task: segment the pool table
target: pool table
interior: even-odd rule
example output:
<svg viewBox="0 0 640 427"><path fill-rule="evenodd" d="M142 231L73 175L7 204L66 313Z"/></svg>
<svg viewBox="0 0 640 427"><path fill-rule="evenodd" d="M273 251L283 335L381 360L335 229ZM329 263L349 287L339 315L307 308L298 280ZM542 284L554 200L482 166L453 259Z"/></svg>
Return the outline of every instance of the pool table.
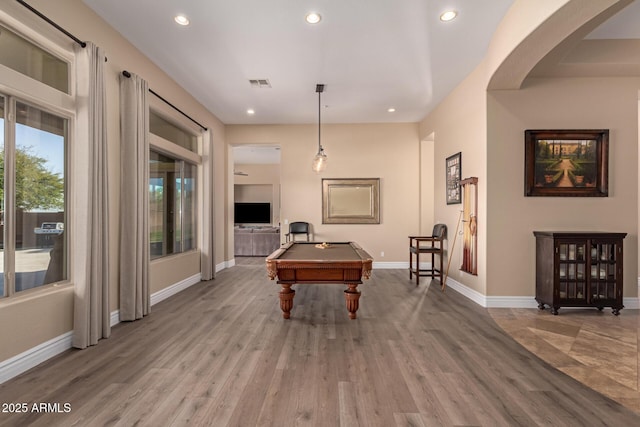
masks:
<svg viewBox="0 0 640 427"><path fill-rule="evenodd" d="M353 242L320 243L316 242L290 242L275 251L266 258L266 264L268 277L273 280L277 277L282 288L279 294L281 308L285 319L289 319L296 290L291 289L292 285L296 284L315 283L344 284L348 287L344 292L349 317L355 320L361 292L356 287L362 283L362 279L370 279L373 258L357 244Z"/></svg>

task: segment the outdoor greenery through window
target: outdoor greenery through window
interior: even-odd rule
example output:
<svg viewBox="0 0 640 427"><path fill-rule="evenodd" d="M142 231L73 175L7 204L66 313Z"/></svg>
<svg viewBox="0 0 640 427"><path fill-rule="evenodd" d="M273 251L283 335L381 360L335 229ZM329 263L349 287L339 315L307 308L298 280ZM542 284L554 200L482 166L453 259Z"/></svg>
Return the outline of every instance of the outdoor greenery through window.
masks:
<svg viewBox="0 0 640 427"><path fill-rule="evenodd" d="M172 254L188 251L196 248L196 183L197 169L196 165L158 153L152 150L150 156L149 204L150 208L150 253L152 259Z"/></svg>
<svg viewBox="0 0 640 427"><path fill-rule="evenodd" d="M0 295L5 296L28 289L59 281L67 278L67 248L65 232L66 177L66 155L68 143L68 120L10 97L0 97L0 204L2 208L2 216L0 242L1 261L0 282ZM5 134L10 136L5 141ZM7 114L11 110L15 114Z"/></svg>

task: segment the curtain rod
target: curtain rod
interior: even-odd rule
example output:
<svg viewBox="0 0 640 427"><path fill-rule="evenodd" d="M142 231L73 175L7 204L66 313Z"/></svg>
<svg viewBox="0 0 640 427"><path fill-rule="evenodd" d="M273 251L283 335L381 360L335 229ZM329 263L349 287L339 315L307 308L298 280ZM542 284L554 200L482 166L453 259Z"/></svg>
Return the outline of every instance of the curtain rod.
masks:
<svg viewBox="0 0 640 427"><path fill-rule="evenodd" d="M154 91L150 88L149 87L149 92L150 92L182 115L190 120L207 132L208 128L204 126L194 119L177 107L160 95ZM123 69L122 74L126 77L130 79L131 75L128 71L124 70Z"/></svg>
<svg viewBox="0 0 640 427"><path fill-rule="evenodd" d="M65 35L73 40L82 47L85 48L87 43L79 39L69 32L60 26L40 12L22 0L15 0L19 3L41 18L61 32L65 34Z"/></svg>

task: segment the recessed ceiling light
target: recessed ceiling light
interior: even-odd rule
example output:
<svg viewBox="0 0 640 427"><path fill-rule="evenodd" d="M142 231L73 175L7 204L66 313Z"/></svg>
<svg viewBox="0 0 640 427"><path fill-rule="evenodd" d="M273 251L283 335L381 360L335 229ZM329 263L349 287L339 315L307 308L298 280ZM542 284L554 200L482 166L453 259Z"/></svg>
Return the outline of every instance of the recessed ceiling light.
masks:
<svg viewBox="0 0 640 427"><path fill-rule="evenodd" d="M189 25L190 22L188 18L184 15L180 14L181 15L177 15L174 17L174 21L180 25L185 26Z"/></svg>
<svg viewBox="0 0 640 427"><path fill-rule="evenodd" d="M255 114L255 110L251 109L247 109L246 113L249 115L253 115Z"/></svg>
<svg viewBox="0 0 640 427"><path fill-rule="evenodd" d="M396 111L396 109L392 107L391 107L386 110L390 113L392 113Z"/></svg>
<svg viewBox="0 0 640 427"><path fill-rule="evenodd" d="M309 12L305 17L306 22L310 24L316 24L320 22L322 18L321 19L321 15L315 12Z"/></svg>
<svg viewBox="0 0 640 427"><path fill-rule="evenodd" d="M447 22L452 20L456 18L458 13L454 10L444 11L440 16L440 20L444 22Z"/></svg>

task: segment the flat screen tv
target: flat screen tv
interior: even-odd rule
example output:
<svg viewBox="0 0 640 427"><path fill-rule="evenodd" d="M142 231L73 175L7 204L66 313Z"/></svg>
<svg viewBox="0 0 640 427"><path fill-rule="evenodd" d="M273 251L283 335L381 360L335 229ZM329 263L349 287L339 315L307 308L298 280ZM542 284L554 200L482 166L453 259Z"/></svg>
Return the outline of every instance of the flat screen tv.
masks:
<svg viewBox="0 0 640 427"><path fill-rule="evenodd" d="M234 205L234 224L271 224L271 204L266 202L236 202Z"/></svg>

